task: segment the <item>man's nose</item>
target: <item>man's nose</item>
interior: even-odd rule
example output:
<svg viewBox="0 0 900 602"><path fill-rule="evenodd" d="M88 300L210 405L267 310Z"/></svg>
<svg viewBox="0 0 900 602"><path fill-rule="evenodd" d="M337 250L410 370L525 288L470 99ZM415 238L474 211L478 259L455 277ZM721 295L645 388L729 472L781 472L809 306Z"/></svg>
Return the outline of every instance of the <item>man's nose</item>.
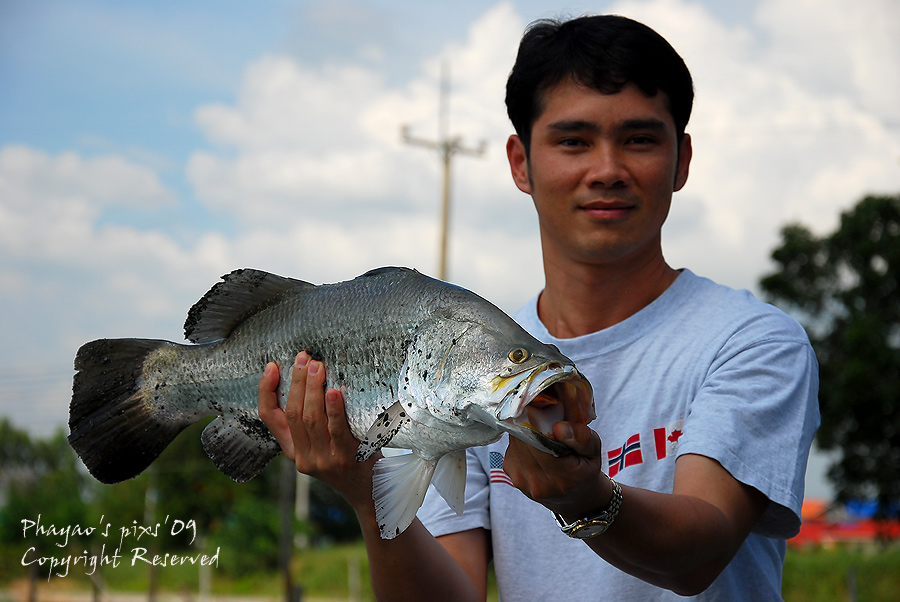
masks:
<svg viewBox="0 0 900 602"><path fill-rule="evenodd" d="M623 186L631 179L625 164L624 159L620 150L609 145L600 145L591 153L589 167L585 175L587 185L593 187L601 187L610 188Z"/></svg>

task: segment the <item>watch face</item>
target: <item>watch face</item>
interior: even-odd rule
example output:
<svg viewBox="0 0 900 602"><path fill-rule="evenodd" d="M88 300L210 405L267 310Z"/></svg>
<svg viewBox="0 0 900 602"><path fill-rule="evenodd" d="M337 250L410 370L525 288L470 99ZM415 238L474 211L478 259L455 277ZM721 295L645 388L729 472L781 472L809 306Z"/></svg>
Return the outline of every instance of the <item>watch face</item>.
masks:
<svg viewBox="0 0 900 602"><path fill-rule="evenodd" d="M575 538L582 539L590 538L604 533L608 527L608 523L605 521L594 521L579 527L573 530L570 535Z"/></svg>
<svg viewBox="0 0 900 602"><path fill-rule="evenodd" d="M605 533L618 515L622 502L622 489L613 479L609 479L613 489L613 494L606 509L593 517L579 519L569 525L559 513L553 512L554 517L562 532L570 537L580 539L587 539Z"/></svg>

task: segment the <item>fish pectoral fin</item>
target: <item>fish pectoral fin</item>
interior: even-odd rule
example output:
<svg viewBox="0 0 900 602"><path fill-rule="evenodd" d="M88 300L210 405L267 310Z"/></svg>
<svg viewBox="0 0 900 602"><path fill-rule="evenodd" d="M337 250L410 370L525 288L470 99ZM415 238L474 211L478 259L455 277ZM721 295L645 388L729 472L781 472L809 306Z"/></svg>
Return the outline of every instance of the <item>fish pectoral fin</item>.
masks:
<svg viewBox="0 0 900 602"><path fill-rule="evenodd" d="M237 482L245 482L257 476L273 458L281 452L280 446L269 432L262 428L257 437L250 436L240 425L238 421L232 418L220 417L207 424L202 433L201 440L205 451L219 470Z"/></svg>
<svg viewBox="0 0 900 602"><path fill-rule="evenodd" d="M380 414L366 433L357 450L356 457L357 462L364 462L374 453L389 443L396 433L406 424L412 420L400 402L396 402Z"/></svg>
<svg viewBox="0 0 900 602"><path fill-rule="evenodd" d="M414 453L381 458L374 464L373 477L373 495L377 521L382 539L394 539L412 523L423 501L437 463L431 460L426 460Z"/></svg>
<svg viewBox="0 0 900 602"><path fill-rule="evenodd" d="M438 462L432 481L435 488L456 514L462 516L465 504L465 491L467 467L467 461L465 449L443 455Z"/></svg>

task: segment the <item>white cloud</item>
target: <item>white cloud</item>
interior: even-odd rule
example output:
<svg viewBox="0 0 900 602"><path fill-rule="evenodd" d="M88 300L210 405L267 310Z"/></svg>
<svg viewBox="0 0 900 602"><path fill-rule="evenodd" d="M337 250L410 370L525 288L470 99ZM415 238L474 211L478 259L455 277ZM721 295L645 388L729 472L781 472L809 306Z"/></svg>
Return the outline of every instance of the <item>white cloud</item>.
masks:
<svg viewBox="0 0 900 602"><path fill-rule="evenodd" d="M11 254L23 254L32 258L41 257L65 263L72 258L70 246L90 243L92 225L105 207L117 206L132 209L150 209L170 206L175 197L160 181L153 171L114 155L88 158L69 152L54 156L22 146L9 146L0 151L0 249Z"/></svg>
<svg viewBox="0 0 900 602"><path fill-rule="evenodd" d="M437 153L402 144L400 133L403 124L419 138L436 139L441 56L423 60L420 74L399 87L388 87L377 72L357 65L329 64L311 67L292 58L269 56L249 65L235 106L219 104L198 108L195 120L220 149L193 153L187 171L199 198L211 208L233 213L252 230L264 229L269 237L311 250L329 248L333 272L346 265L377 265L379 256L433 273L440 181ZM454 219L457 227L479 228L479 216L503 213L504 204L531 211L510 184L503 146L509 131L503 104L503 89L523 24L510 3L494 7L470 27L465 40L448 48L445 54L455 57L451 65L450 134L462 136L464 146L472 147L489 138L492 153L478 161L461 155L454 162ZM390 241L381 240L378 232L391 232Z"/></svg>
<svg viewBox="0 0 900 602"><path fill-rule="evenodd" d="M775 0L762 0L756 12L756 19L769 35L770 41L765 54L768 62L787 71L810 88L833 94L845 94L849 91L864 109L893 119L895 125L900 117L900 78L896 77L898 58L900 54L900 5L894 0L871 0L850 3L839 0L793 0L786 2Z"/></svg>
<svg viewBox="0 0 900 602"><path fill-rule="evenodd" d="M288 57L266 57L251 65L244 79L237 106L213 105L199 108L195 118L209 138L225 147L221 152L195 152L188 163L188 175L200 199L214 209L231 212L252 223L266 222L273 213L288 218L306 203L343 205L383 200L397 192L404 173L414 171L407 157L399 153L399 118L405 113L403 103L395 102L393 124L378 115L379 100L389 93L395 100L399 95L386 92L376 73L356 66L327 65L313 70Z"/></svg>
<svg viewBox="0 0 900 602"><path fill-rule="evenodd" d="M896 45L896 20L889 26L880 25L890 11L884 2L858 3L851 9L838 2L827 3L792 0L760 3L756 28L723 25L699 4L667 0L620 2L612 9L644 21L662 33L684 57L695 79L696 105L688 129L695 143L690 182L677 198L665 233L669 259L736 286L751 287L768 267L768 255L778 242L778 229L789 221L800 221L823 233L835 227L839 213L870 192L895 192L900 186L900 137L874 108L884 105L867 74L875 63L882 74L897 73L900 53L877 56L876 49ZM855 12L847 27L840 25L850 11ZM891 90L887 95L897 102L900 93ZM880 24L864 28L864 22ZM679 214L685 207L690 216Z"/></svg>
<svg viewBox="0 0 900 602"><path fill-rule="evenodd" d="M138 207L169 205L175 198L161 183L153 171L115 155L84 158L72 152L66 152L54 157L42 152L23 146L8 146L0 150L0 185L7 202L15 202L18 207L25 208L36 201L64 202L73 198L80 198L93 204Z"/></svg>
<svg viewBox="0 0 900 602"><path fill-rule="evenodd" d="M378 73L353 65L324 65L317 69L306 68L291 58L269 56L256 61L248 68L243 81L237 107L233 108L218 104L199 108L196 115L197 122L211 140L245 149L295 148L304 140L324 140L328 143L351 144L359 133L358 116L370 100L369 94L377 94L382 85Z"/></svg>

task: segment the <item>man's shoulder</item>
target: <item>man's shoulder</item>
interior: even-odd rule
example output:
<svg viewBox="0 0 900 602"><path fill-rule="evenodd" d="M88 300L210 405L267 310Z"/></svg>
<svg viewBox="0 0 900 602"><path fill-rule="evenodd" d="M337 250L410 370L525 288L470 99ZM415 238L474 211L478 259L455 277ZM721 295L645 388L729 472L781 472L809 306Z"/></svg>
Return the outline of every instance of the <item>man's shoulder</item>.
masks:
<svg viewBox="0 0 900 602"><path fill-rule="evenodd" d="M732 333L740 332L751 337L763 338L777 336L808 342L805 330L796 320L780 309L759 299L750 290L733 288L696 274L684 268L678 277L662 295L649 305L623 322L609 329L566 341L567 346L578 346L589 341L592 348L601 341L631 340L637 338L680 337L687 333L694 333L701 340L709 342L709 337L730 337ZM552 340L537 314L537 295L511 315L520 325L540 340Z"/></svg>
<svg viewBox="0 0 900 602"><path fill-rule="evenodd" d="M733 288L687 271L681 277L686 278L685 287L686 291L683 311L698 321L710 325L718 322L731 324L738 328L749 328L783 333L784 335L801 339L807 339L806 333L798 321L779 308L758 298L750 290Z"/></svg>

